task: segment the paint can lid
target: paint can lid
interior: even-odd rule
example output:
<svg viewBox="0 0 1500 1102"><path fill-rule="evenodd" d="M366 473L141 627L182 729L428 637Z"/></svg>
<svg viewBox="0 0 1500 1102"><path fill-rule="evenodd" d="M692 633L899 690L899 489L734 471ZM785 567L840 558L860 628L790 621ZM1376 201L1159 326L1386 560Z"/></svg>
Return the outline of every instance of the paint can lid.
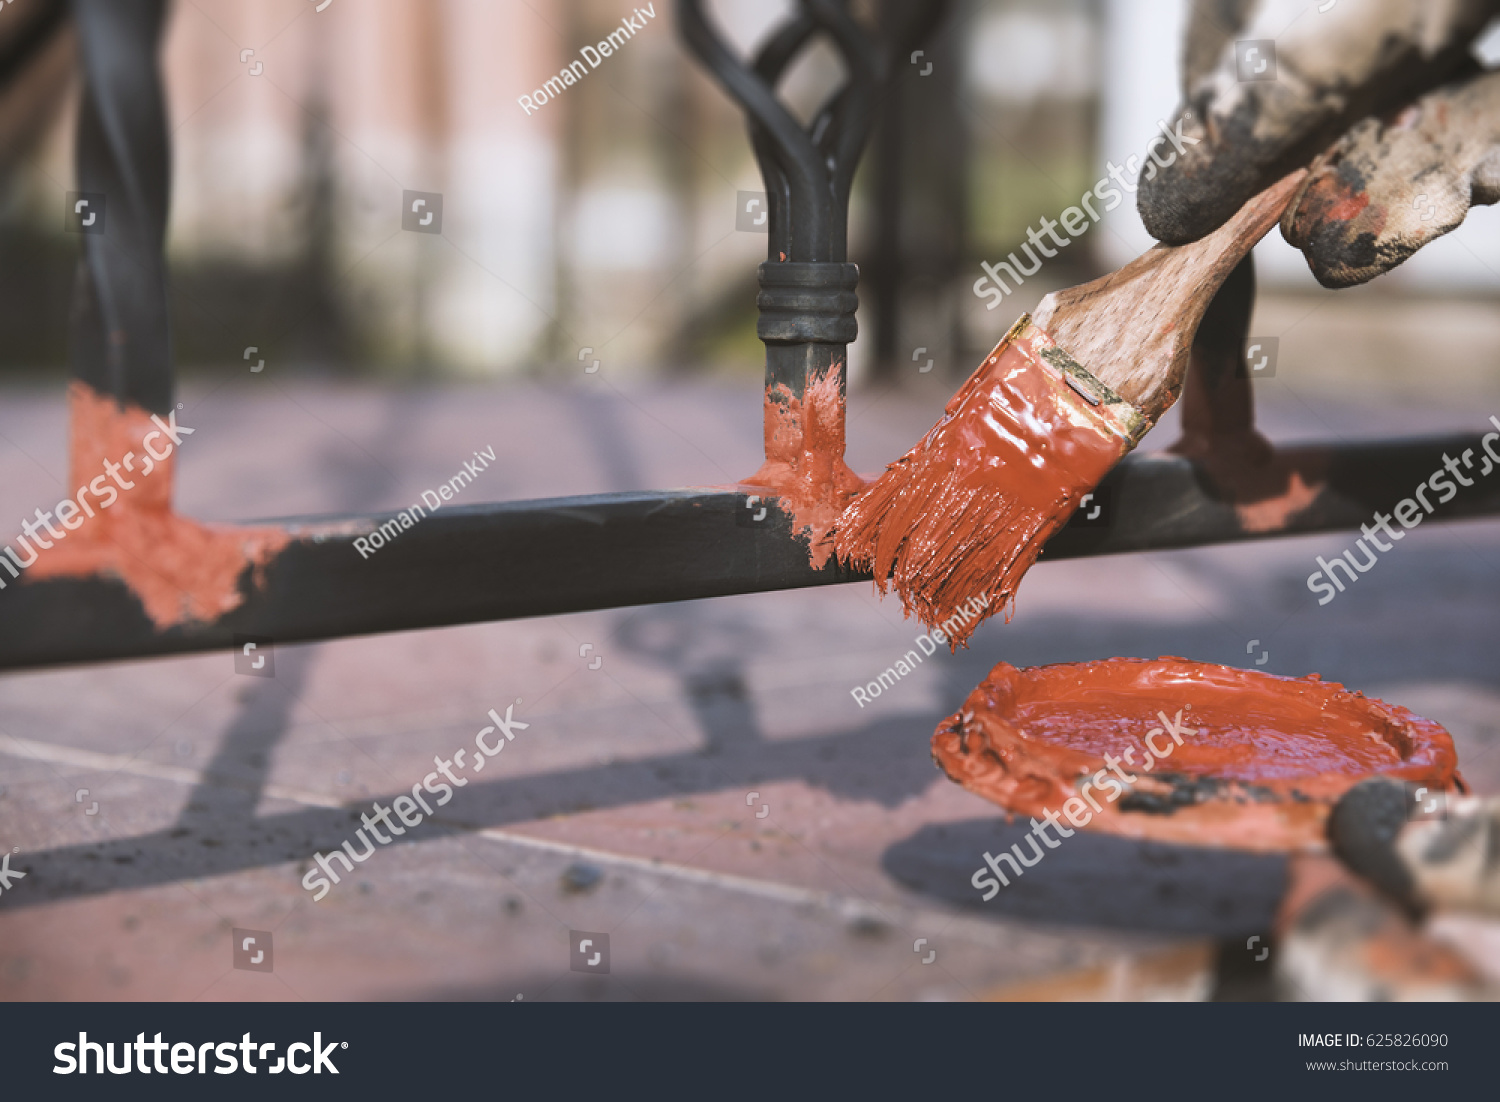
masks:
<svg viewBox="0 0 1500 1102"><path fill-rule="evenodd" d="M1017 815L1060 821L1062 826L1176 844L1221 846L1260 852L1322 851L1329 810L1345 791L1373 775L1419 782L1438 790L1463 790L1452 737L1440 725L1312 674L1298 679L1171 657L1150 660L1122 658L1019 669L1001 662L933 735L932 756L953 781Z"/></svg>

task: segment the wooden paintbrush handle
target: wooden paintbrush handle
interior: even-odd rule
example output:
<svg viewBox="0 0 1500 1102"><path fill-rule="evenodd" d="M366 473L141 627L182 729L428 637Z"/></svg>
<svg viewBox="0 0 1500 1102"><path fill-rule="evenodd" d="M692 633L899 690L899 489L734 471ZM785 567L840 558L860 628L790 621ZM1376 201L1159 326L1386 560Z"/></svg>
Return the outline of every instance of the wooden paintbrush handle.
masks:
<svg viewBox="0 0 1500 1102"><path fill-rule="evenodd" d="M1176 400L1184 381L1192 341L1207 306L1234 268L1279 220L1307 174L1300 168L1252 198L1219 229L1194 243L1178 246L1158 245L1119 270L1092 282L1046 295L1032 316L1032 322L1046 331L1064 351L1153 422Z"/></svg>

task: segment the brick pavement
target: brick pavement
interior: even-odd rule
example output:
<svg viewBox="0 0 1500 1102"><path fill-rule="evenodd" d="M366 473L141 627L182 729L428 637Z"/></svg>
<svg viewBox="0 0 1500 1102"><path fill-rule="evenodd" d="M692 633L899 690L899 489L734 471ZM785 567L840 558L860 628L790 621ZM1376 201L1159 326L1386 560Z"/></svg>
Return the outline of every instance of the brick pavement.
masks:
<svg viewBox="0 0 1500 1102"><path fill-rule="evenodd" d="M236 676L227 654L0 675L0 843L29 875L0 896L0 999L963 999L1053 973L1266 929L1282 883L1281 861L1081 835L986 906L967 882L983 850L1016 834L992 807L945 781L928 758L927 738L991 665L1167 654L1245 665L1247 641L1260 638L1271 673L1322 673L1446 723L1474 787L1500 792L1500 692L1490 635L1499 620L1500 523L1426 527L1326 609L1302 585L1313 557L1342 549L1345 535L1042 565L1027 581L1014 622L984 624L969 651L936 657L863 710L848 693L909 648L919 629L862 584L277 648L275 679ZM758 395L753 380L614 385L606 378L521 386L400 386L260 378L185 385L183 422L200 430L183 450L179 506L199 518L232 519L402 507L476 449L494 445L499 459L471 490L473 501L732 481L759 463ZM402 793L516 699L527 729L432 821L380 850L318 903L299 885L313 854L352 836L359 812ZM1422 400L1341 399L1284 371L1260 390L1264 424L1277 439L1476 429L1500 404L1480 385ZM29 514L64 478L61 386L12 386L0 411L0 520ZM931 380L924 389L855 396L850 460L867 472L911 444L947 397ZM610 934L609 976L571 971L569 930ZM232 928L272 932L273 972L232 968Z"/></svg>

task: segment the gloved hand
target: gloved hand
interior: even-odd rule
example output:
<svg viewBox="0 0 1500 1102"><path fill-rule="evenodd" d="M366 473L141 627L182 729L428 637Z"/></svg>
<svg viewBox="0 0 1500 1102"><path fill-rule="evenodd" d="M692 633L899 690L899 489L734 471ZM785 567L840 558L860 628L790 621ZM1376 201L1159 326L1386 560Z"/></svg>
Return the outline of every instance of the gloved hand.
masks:
<svg viewBox="0 0 1500 1102"><path fill-rule="evenodd" d="M1192 5L1183 63L1182 151L1164 167L1147 159L1139 183L1138 206L1148 232L1168 244L1191 242L1218 227L1250 197L1296 167L1311 164L1310 176L1281 221L1284 238L1303 251L1318 282L1334 288L1362 283L1404 261L1421 246L1461 224L1471 205L1500 201L1500 72L1482 73L1469 48L1500 8L1498 0L1337 0L1324 12L1314 0L1199 0ZM1236 44L1260 38L1275 41L1275 79L1242 79Z"/></svg>
<svg viewBox="0 0 1500 1102"><path fill-rule="evenodd" d="M1472 911L1500 920L1500 797L1466 797L1437 792L1385 778L1363 781L1341 797L1330 818L1328 833L1336 854L1350 868L1412 910L1442 907ZM1416 809L1442 818L1414 817Z"/></svg>

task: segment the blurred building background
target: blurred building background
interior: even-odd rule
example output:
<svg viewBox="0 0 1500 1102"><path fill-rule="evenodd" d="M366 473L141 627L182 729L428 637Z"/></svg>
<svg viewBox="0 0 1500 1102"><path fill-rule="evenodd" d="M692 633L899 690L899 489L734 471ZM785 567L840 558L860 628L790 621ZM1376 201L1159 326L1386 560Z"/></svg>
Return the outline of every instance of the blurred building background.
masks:
<svg viewBox="0 0 1500 1102"><path fill-rule="evenodd" d="M188 371L236 362L251 344L282 367L409 375L521 376L576 363L584 346L619 374L758 370L753 278L766 238L735 229L736 192L762 189L739 113L678 43L670 0L657 0L642 31L576 85L529 114L518 102L630 14L618 0L376 0L319 0L182 0L174 5L163 56L176 154L170 249L179 366ZM917 348L957 375L1045 290L1091 277L1150 244L1128 202L993 313L971 292L980 259L1005 256L1041 215L1054 216L1102 177L1105 163L1142 151L1158 120L1174 111L1181 0L958 0L922 59L898 73L858 179L851 214L851 258L862 265L861 339L851 356L856 381L911 370ZM0 368L58 370L64 362L76 241L62 231L63 197L71 185L76 82L67 38L39 57L0 103L5 179L0 205ZM1494 237L1495 211L1480 211L1466 229L1426 251L1384 290L1490 296L1500 285L1500 263L1479 244ZM718 0L712 8L731 39L748 51L787 13L792 0ZM841 76L832 50L809 53L786 78L783 92L805 119ZM1316 292L1301 260L1273 234L1261 250L1263 281L1288 293ZM401 231L403 190L443 194L442 235ZM23 21L24 1L0 11L0 20Z"/></svg>

